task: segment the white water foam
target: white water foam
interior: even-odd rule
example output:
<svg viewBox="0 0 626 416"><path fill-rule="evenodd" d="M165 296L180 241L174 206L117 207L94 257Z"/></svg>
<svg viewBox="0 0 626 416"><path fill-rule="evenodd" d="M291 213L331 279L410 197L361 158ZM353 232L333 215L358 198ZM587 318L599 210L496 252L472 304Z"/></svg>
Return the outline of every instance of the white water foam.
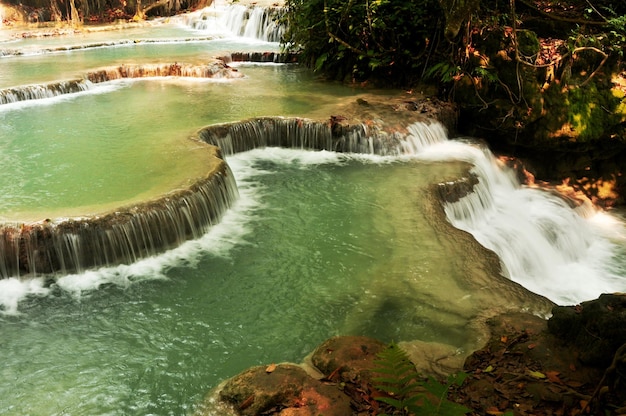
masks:
<svg viewBox="0 0 626 416"><path fill-rule="evenodd" d="M165 270L175 266L194 266L204 253L227 257L234 246L247 243L245 237L250 231L248 225L260 207L264 189L253 179L260 175L273 173L257 167L258 160L273 161L278 164L297 164L304 167L325 164L341 164L352 157L370 163L387 163L409 158L427 161L461 160L473 165L472 171L480 178L475 191L455 203L446 203L445 210L452 225L472 233L479 243L492 250L500 257L505 274L528 289L561 304L572 304L597 297L600 293L626 291L626 249L626 228L619 218L603 212L582 215L580 210L572 209L563 198L547 191L521 186L510 170L505 167L486 149L469 142L448 140L442 126L411 125L412 134L405 146L405 155L398 157L345 154L277 148L257 149L229 156L228 161L238 183L240 198L224 216L221 222L199 239L190 241L168 252L127 265L106 268L60 277L54 284L77 298L108 283L124 287L139 281L165 278ZM43 279L22 280L6 279L0 282L0 310L6 314L18 313L19 302L27 296L45 296L50 290L44 287Z"/></svg>
<svg viewBox="0 0 626 416"><path fill-rule="evenodd" d="M258 6L249 6L238 4L215 4L201 10L187 14L179 18L180 24L200 32L216 36L232 36L265 42L278 43L285 30L270 16L272 9Z"/></svg>
<svg viewBox="0 0 626 416"><path fill-rule="evenodd" d="M130 85L130 80L116 80L111 82L93 84L89 81L85 81L85 89L79 92L65 93L61 93L57 95L53 92L37 86L33 86L33 98L21 101L10 102L5 104L0 104L0 112L7 111L18 110L29 107L36 106L43 106L52 105L61 102L71 100L84 95L106 94L126 87Z"/></svg>
<svg viewBox="0 0 626 416"><path fill-rule="evenodd" d="M140 281L166 279L166 271L173 267L192 267L207 253L221 257L228 257L232 248L240 244L246 244L246 236L251 231L248 225L258 210L263 207L261 202L264 190L254 178L274 172L258 167L258 160L271 161L277 164L291 165L296 164L304 168L325 164L342 164L346 159L355 158L365 161L380 162L393 160L373 155L349 155L325 151L316 152L282 148L265 148L252 150L229 156L227 161L236 178L240 197L224 215L220 223L214 226L201 238L188 241L176 248L156 256L144 259L129 265L122 265L91 270L82 273L63 276L56 279L54 285L77 299L105 285L111 284L121 287L127 287ZM45 286L44 278L22 279L11 278L0 280L0 313L11 315L19 313L19 303L29 296L47 296L51 289Z"/></svg>
<svg viewBox="0 0 626 416"><path fill-rule="evenodd" d="M620 259L626 240L625 225L621 220L606 213L585 209L575 209L562 197L546 190L521 186L512 171L499 162L487 148L468 141L450 141L444 134L437 139L428 132L423 133L424 125L411 126L412 136L408 140L413 144L409 152L419 159L443 161L453 159L467 162L473 165L472 171L479 179L479 183L471 194L454 203L446 203L445 210L448 218L454 226L470 233L485 247L494 251L500 257L505 275L526 288L559 304L574 304L595 298L603 293L626 291L626 268Z"/></svg>

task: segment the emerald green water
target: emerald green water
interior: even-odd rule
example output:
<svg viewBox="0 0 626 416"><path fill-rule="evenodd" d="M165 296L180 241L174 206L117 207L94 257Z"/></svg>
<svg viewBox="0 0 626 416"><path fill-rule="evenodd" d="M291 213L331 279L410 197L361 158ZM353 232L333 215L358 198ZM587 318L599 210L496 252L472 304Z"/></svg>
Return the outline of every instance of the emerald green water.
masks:
<svg viewBox="0 0 626 416"><path fill-rule="evenodd" d="M447 234L443 225L432 223L427 185L456 177L465 167L458 163L431 163L385 158L353 158L328 152L264 149L228 157L242 196L224 218L203 237L164 254L134 264L57 277L53 284L44 288L42 280L0 280L0 353L0 415L191 415L212 387L252 365L301 360L325 339L338 334L371 335L386 341L419 341L442 344L462 358L483 341L476 325L480 317L507 308L541 308L544 304L528 293L499 283L492 270L483 269L457 235ZM84 94L0 107L0 218L88 210L149 197L185 182L202 170L203 155L187 137L204 125L263 115L328 116L336 104L357 98L361 91L317 81L311 73L294 66L242 66L246 78L226 82L161 80L109 83ZM265 46L229 38L214 41L142 44L0 59L0 88L69 79L99 67L128 62L201 61L224 51L255 50ZM142 33L126 32L129 39L203 36L183 28L166 26ZM40 39L1 43L2 47L41 48ZM84 42L60 38L43 42L45 47Z"/></svg>
<svg viewBox="0 0 626 416"><path fill-rule="evenodd" d="M220 122L235 121L245 117L268 115L303 115L329 107L338 99L355 94L351 89L323 85L302 69L274 66L242 68L248 78L231 82L199 80L157 80L123 81L96 88L96 93L86 93L71 97L60 97L40 104L33 102L6 105L4 110L0 108L0 162L4 168L0 172L0 218L7 220L38 220L72 215L81 216L155 197L182 186L205 174L208 165L206 147L188 139L201 126Z"/></svg>
<svg viewBox="0 0 626 416"><path fill-rule="evenodd" d="M217 383L253 365L287 361L299 362L325 338L340 334L371 335L386 341L422 340L448 343L465 352L478 342L468 322L488 304L470 300L462 274L449 259L451 255L421 212L424 185L459 171L457 165L421 165L410 163L376 164L345 160L335 155L320 157L303 152L268 150L232 163L241 184L242 199L221 225L201 240L179 249L172 263L166 255L129 268L124 267L61 279L44 297L33 297L21 303L19 316L0 316L0 345L5 363L0 371L0 413L8 415L79 414L188 414ZM99 290L80 290L97 280ZM298 160L321 159L303 164ZM453 307L440 308L442 301Z"/></svg>

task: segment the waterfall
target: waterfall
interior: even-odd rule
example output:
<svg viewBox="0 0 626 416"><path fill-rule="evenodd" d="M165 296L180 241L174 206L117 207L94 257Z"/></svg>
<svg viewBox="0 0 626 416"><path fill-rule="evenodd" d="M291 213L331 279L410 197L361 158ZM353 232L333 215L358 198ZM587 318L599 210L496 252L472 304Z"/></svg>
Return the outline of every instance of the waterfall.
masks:
<svg viewBox="0 0 626 416"><path fill-rule="evenodd" d="M404 133L389 133L368 127L362 124L343 125L300 118L264 117L237 122L212 125L204 128L197 132L198 139L219 147L225 155L229 155L257 148L270 146L333 151L345 153L361 153L394 156L404 154ZM432 128L445 130L438 123L434 123Z"/></svg>
<svg viewBox="0 0 626 416"><path fill-rule="evenodd" d="M86 80L77 79L79 80L72 80L40 85L34 85L11 88L0 90L0 105L23 101L50 98L56 97L62 95L81 92L91 89L92 83Z"/></svg>
<svg viewBox="0 0 626 416"><path fill-rule="evenodd" d="M284 14L284 8L280 7L271 7L249 6L237 4L231 4L231 5L215 7L211 6L194 15L187 19L185 24L196 30L205 31L210 31L215 30L216 26L221 26L234 35L269 42L280 42L285 31L285 27L280 21Z"/></svg>
<svg viewBox="0 0 626 416"><path fill-rule="evenodd" d="M500 259L504 275L528 289L557 303L570 304L596 297L601 293L623 291L626 287L624 266L614 262L618 248L592 219L597 215L593 210L577 207L558 194L521 185L512 171L496 159L486 146L470 140L449 140L445 128L438 122L417 122L407 127L406 131L390 133L362 124L342 124L332 120L325 122L300 118L264 117L237 122L212 125L198 130L194 138L214 146L218 157L267 146L381 155L394 158L407 157L425 161L460 161L468 163L470 177L439 184L445 214L452 225L473 235L480 244L496 253ZM25 225L4 225L0 242L0 277L82 271L87 268L133 262L202 235L210 225L215 224L237 194L237 188L226 162L200 185L160 199L100 217Z"/></svg>
<svg viewBox="0 0 626 416"><path fill-rule="evenodd" d="M284 32L284 26L279 22L284 12L282 8L270 8L255 6L250 7L241 5L234 4L226 9L221 19L222 23L233 35L262 40L270 42L279 42Z"/></svg>
<svg viewBox="0 0 626 416"><path fill-rule="evenodd" d="M228 123L206 127L197 133L198 138L221 148L226 155L266 146L274 146L356 153L367 153L388 156L407 156L426 161L444 161L455 160L469 163L471 177L439 185L449 197L443 202L446 215L452 225L473 235L480 244L496 253L500 259L504 275L528 289L557 303L570 304L593 298L604 292L624 291L626 286L624 266L616 265L612 258L616 254L617 246L610 242L593 222L594 211L583 206L574 208L571 203L558 194L541 189L522 186L512 171L497 160L487 147L474 140L449 140L445 128L437 122L427 123L419 122L408 126L406 133L386 133L369 128L364 125L340 125L296 118L258 118L235 123Z"/></svg>
<svg viewBox="0 0 626 416"><path fill-rule="evenodd" d="M100 216L56 221L48 220L33 224L5 224L0 227L0 278L4 278L27 275L32 276L78 273L90 268L134 263L138 260L178 246L186 240L200 238L211 226L216 224L238 195L236 184L229 167L220 159L215 168L203 179L188 188L168 194L159 199L130 207L121 208L117 211ZM220 151L214 150L218 158Z"/></svg>
<svg viewBox="0 0 626 416"><path fill-rule="evenodd" d="M45 84L24 86L4 89L0 89L0 105L32 100L51 98L67 94L77 93L93 89L95 84L122 79L153 77L182 77L205 78L239 78L244 76L235 69L227 67L222 60L216 60L210 63L202 65L197 65L178 63L134 65L128 64L92 71L86 74L84 79L78 79Z"/></svg>
<svg viewBox="0 0 626 416"><path fill-rule="evenodd" d="M421 136L419 140L409 136L407 141L411 143L408 147L419 158L430 160L459 160L467 162L472 166L471 172L477 179L471 192L462 192L463 197L445 202L445 211L448 219L455 227L470 232L480 244L496 253L500 259L505 276L534 292L561 304L573 304L596 297L605 292L625 291L626 287L625 272L622 265L615 264L614 256L618 253L618 246L607 239L604 231L593 222L595 212L588 205L576 206L562 196L544 189L522 186L512 171L497 160L487 147L470 140L449 140L444 136L437 138L430 134L423 134L424 126L419 126Z"/></svg>

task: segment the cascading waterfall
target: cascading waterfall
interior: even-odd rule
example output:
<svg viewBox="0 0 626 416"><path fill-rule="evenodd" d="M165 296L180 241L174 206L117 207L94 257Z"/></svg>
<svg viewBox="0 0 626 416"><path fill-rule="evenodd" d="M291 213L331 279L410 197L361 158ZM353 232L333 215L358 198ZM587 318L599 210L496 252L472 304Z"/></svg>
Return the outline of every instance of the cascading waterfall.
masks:
<svg viewBox="0 0 626 416"><path fill-rule="evenodd" d="M465 188L457 196L444 202L445 212L451 224L472 234L478 242L498 255L505 275L533 292L543 295L556 302L569 304L595 297L602 293L624 290L623 270L610 262L616 248L590 220L593 214L580 208L575 209L561 196L542 190L521 186L511 171L500 164L487 148L471 141L448 140L446 129L438 122L420 122L409 125L406 132L389 133L361 124L346 125L300 118L264 117L237 122L212 125L198 130L195 138L220 148L219 154L229 155L262 147L282 147L415 158L427 161L461 160L468 163L474 180L442 185L452 188L459 185ZM161 203L160 209L153 210L149 204L140 210L132 210L95 220L34 227L23 237L24 227L5 227L0 248L3 257L1 275L63 273L98 266L132 262L199 235L206 226L214 223L236 192L236 185L230 180L200 192L197 202L175 198ZM215 177L230 178L229 173Z"/></svg>
<svg viewBox="0 0 626 416"><path fill-rule="evenodd" d="M284 9L279 7L246 6L237 4L227 5L217 10L211 7L195 15L193 18L187 19L187 25L196 30L205 31L209 31L214 29L216 25L223 26L227 30L234 35L252 39L256 39L271 42L279 42L285 31L285 26L279 22L284 13Z"/></svg>
<svg viewBox="0 0 626 416"><path fill-rule="evenodd" d="M471 171L479 179L472 192L467 193L458 200L445 203L445 211L449 220L455 227L469 232L485 247L492 250L499 256L505 275L530 290L561 304L573 304L596 297L602 293L626 290L625 270L612 259L619 249L603 235L603 230L593 223L594 216L599 215L591 207L584 205L574 208L572 203L559 195L545 190L521 186L512 170L500 163L486 147L471 141L449 141L445 136L437 137L430 132L424 134L422 125L411 125L412 134L407 137L407 149L418 157L429 160L441 160L452 159L466 161L473 166Z"/></svg>
<svg viewBox="0 0 626 416"><path fill-rule="evenodd" d="M23 276L40 276L55 273L66 274L80 272L90 268L132 263L138 260L178 246L185 241L198 238L219 221L223 214L237 198L237 186L226 162L219 161L206 178L185 189L168 194L161 198L100 216L54 221L48 220L33 224L5 224L0 227L0 278ZM215 149L217 158L220 153Z"/></svg>
<svg viewBox="0 0 626 416"><path fill-rule="evenodd" d="M300 118L267 117L208 126L198 131L197 135L199 139L221 148L225 155L229 155L261 147L273 146L317 150L325 150L346 153L362 153L389 156L403 154L403 133L391 133L370 129L366 126L361 124L332 126L328 123ZM432 129L445 129L438 123L434 123Z"/></svg>
<svg viewBox="0 0 626 416"><path fill-rule="evenodd" d="M39 85L24 86L0 90L0 105L24 101L51 98L67 94L82 92L91 89L92 85L90 81L77 79L79 80L72 80Z"/></svg>
<svg viewBox="0 0 626 416"><path fill-rule="evenodd" d="M91 90L97 84L116 80L152 77L176 77L209 78L217 79L224 78L239 78L244 77L241 73L226 66L222 60L215 61L202 65L179 63L133 65L127 64L88 72L83 79L78 79L45 84L16 87L0 90L0 105L25 101L57 97L62 95L76 93Z"/></svg>
<svg viewBox="0 0 626 416"><path fill-rule="evenodd" d="M466 161L471 167L471 174L477 178L477 183L460 180L459 185L465 187L456 200L444 202L446 215L453 225L472 234L478 242L498 255L505 275L530 290L561 304L575 303L595 297L604 292L624 291L626 284L622 277L626 271L611 261L616 248L591 221L594 211L580 206L575 209L561 196L544 190L522 186L511 170L502 165L485 146L469 140L448 140L446 129L439 123L414 123L408 127L408 134L369 131L365 125L337 126L304 119L282 118L260 118L240 122L210 126L198 131L198 138L221 148L226 155L266 146L274 146L356 153L366 153L390 156L406 156L435 161L457 160Z"/></svg>

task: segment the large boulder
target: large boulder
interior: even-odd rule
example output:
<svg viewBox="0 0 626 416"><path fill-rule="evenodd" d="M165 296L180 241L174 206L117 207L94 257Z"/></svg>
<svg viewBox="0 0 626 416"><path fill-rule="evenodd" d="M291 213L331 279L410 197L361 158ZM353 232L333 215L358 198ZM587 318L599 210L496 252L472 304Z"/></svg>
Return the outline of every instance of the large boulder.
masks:
<svg viewBox="0 0 626 416"><path fill-rule="evenodd" d="M548 322L548 327L551 332L567 343L572 344L580 350L579 360L586 365L605 367L610 365L616 352L620 346L626 343L626 294L603 294L597 299L585 302L575 306L555 306L552 311L553 315Z"/></svg>
<svg viewBox="0 0 626 416"><path fill-rule="evenodd" d="M358 383L359 382L368 382L371 378L371 373L375 366L374 361L379 353L385 349L386 345L378 340L366 337L358 336L343 336L330 338L321 344L313 353L311 357L312 364L324 374L328 378L334 381Z"/></svg>
<svg viewBox="0 0 626 416"><path fill-rule="evenodd" d="M336 385L326 384L313 378L300 366L288 364L282 364L277 366L261 367L253 367L229 380L224 386L219 395L219 399L232 405L237 414L244 415L274 414L285 416L312 416L322 414L330 416L342 416L351 414L349 397L343 394Z"/></svg>

